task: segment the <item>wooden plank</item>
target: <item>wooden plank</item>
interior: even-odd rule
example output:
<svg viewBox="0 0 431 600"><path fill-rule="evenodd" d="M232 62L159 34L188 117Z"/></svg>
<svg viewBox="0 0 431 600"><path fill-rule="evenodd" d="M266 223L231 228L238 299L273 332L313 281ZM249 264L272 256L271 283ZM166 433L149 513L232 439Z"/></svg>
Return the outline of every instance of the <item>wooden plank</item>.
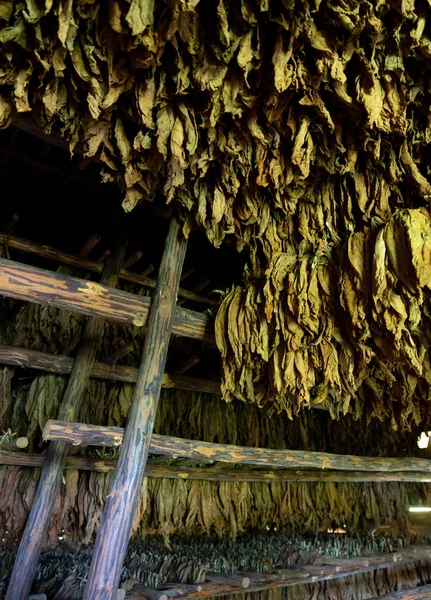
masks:
<svg viewBox="0 0 431 600"><path fill-rule="evenodd" d="M174 216L171 220L160 267L156 290L149 318L147 335L145 339L140 370L133 397L122 450L110 491L107 497L100 528L98 533L90 567L87 584L84 591L84 600L113 600L119 585L121 572L144 474L162 383L162 379L174 318L177 293L187 245L178 220Z"/></svg>
<svg viewBox="0 0 431 600"><path fill-rule="evenodd" d="M73 366L73 358L63 355L53 355L24 348L0 345L0 364L4 364L61 374L69 374ZM181 375L164 373L161 387L203 392L216 395L221 395L220 384L213 381ZM100 362L95 362L89 377L132 383L136 383L139 370L134 367L114 365Z"/></svg>
<svg viewBox="0 0 431 600"><path fill-rule="evenodd" d="M98 316L120 322L130 323L136 326L144 326L147 322L151 302L150 298L135 295L100 284L4 259L0 259L0 295L72 311L91 316ZM215 343L213 328L211 321L206 315L192 311L178 308L175 313L172 329L172 334L203 340L211 344Z"/></svg>
<svg viewBox="0 0 431 600"><path fill-rule="evenodd" d="M102 261L98 261L87 259L83 254L91 252L97 242L97 236L95 235L90 238L81 250L79 257L63 251L53 248L53 247L3 233L0 233L0 243L6 247L33 254L49 260L54 260L67 265L88 270L95 273L101 273L103 266ZM148 288L155 289L156 285L156 280L150 278L143 274L138 274L130 271L125 267L120 270L120 279ZM189 300L210 305L219 305L220 301L200 294L195 291L191 291L180 288L178 290L178 296L183 298Z"/></svg>
<svg viewBox="0 0 431 600"><path fill-rule="evenodd" d="M192 458L207 461L216 461L240 464L248 464L295 469L312 469L357 471L406 472L414 471L431 473L431 460L409 457L395 458L342 455L296 450L278 450L227 445L152 434L150 446L151 453L167 456ZM61 440L77 445L120 446L122 443L124 428L92 425L55 420L49 420L43 431L44 440Z"/></svg>
<svg viewBox="0 0 431 600"><path fill-rule="evenodd" d="M271 574L245 573L237 573L238 576L248 576L249 584L247 588L248 593L303 584L309 584L351 576L391 567L396 564L416 562L420 560L429 560L431 556L431 547L419 547L413 550L409 549L397 553L370 557L370 564L366 565L359 559L355 564L355 558L347 559L345 568L341 570L331 566L324 566L320 568L313 565L301 566L280 570ZM219 580L215 579L194 585L182 586L181 584L162 586L148 595L147 588L137 585L126 596L126 600L143 600L149 597L153 600L163 600L161 596L165 595L169 599L173 598L192 600L199 598L207 598L244 593L244 589L239 581L230 580L229 576L221 576Z"/></svg>
<svg viewBox="0 0 431 600"><path fill-rule="evenodd" d="M274 481L305 482L337 482L346 483L375 482L406 482L431 483L431 474L416 472L368 472L305 470L274 469L270 470L264 469L244 470L213 467L190 467L158 464L148 460L144 476L198 480L244 482L265 482L270 483ZM116 469L117 461L82 457L68 456L66 460L65 468L101 472L110 472ZM0 465L35 467L42 467L45 458L43 454L31 454L0 450Z"/></svg>
<svg viewBox="0 0 431 600"><path fill-rule="evenodd" d="M50 443L39 479L37 490L18 550L6 595L6 600L27 600L35 574L40 555L61 483L64 466L69 449L68 443ZM66 390L59 409L59 417L64 420L69 421L77 418L88 381L95 359L98 340L103 331L104 324L102 320L94 317L88 320L85 328L81 345L76 356ZM102 275L102 282L112 287L116 285L120 268L124 258L125 244L121 244L116 252L106 266Z"/></svg>
<svg viewBox="0 0 431 600"><path fill-rule="evenodd" d="M391 594L388 594L372 598L371 600L399 600L403 599L408 600L431 600L431 585L423 585L413 589L408 589L395 592Z"/></svg>

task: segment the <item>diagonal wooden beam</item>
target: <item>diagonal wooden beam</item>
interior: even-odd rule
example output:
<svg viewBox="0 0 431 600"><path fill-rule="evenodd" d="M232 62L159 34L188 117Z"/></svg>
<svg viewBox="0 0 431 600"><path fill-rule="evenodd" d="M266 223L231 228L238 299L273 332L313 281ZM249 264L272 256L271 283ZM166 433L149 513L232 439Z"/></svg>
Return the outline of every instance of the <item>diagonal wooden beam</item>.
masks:
<svg viewBox="0 0 431 600"><path fill-rule="evenodd" d="M61 483L63 471L69 449L68 444L55 442L49 445L48 451L41 472L35 497L18 550L6 596L6 600L27 600L35 574L40 555ZM102 334L104 325L102 319L91 317L86 324L81 345L74 362L66 390L59 409L59 417L67 421L73 420L77 418L88 381L95 360L98 338ZM124 257L126 244L122 243L105 268L102 275L102 283L112 287L117 284L118 276Z"/></svg>
<svg viewBox="0 0 431 600"><path fill-rule="evenodd" d="M100 284L4 259L0 259L0 295L13 298L55 307L91 316L97 316L143 327L147 322L152 299L113 289L108 286ZM176 335L202 340L211 344L215 343L212 323L206 315L185 309L177 308L174 315L172 333Z"/></svg>
<svg viewBox="0 0 431 600"><path fill-rule="evenodd" d="M144 474L160 393L169 342L173 327L177 293L186 250L187 243L182 233L180 224L176 218L172 217L159 271L157 286L149 318L147 335L145 339L140 370L134 393L120 457L110 491L106 501L101 524L97 537L84 594L84 600L114 600L119 586L121 572Z"/></svg>
<svg viewBox="0 0 431 600"><path fill-rule="evenodd" d="M431 473L431 460L409 457L397 458L342 455L296 450L278 450L262 448L236 446L192 440L153 434L150 443L151 453L166 456L191 458L206 461L216 461L240 464L251 464L259 466L299 469L313 469L353 471L373 471L388 472L401 471L405 472L412 471ZM113 447L123 444L124 429L119 427L93 425L49 420L43 431L43 439L65 441L78 445L89 445Z"/></svg>

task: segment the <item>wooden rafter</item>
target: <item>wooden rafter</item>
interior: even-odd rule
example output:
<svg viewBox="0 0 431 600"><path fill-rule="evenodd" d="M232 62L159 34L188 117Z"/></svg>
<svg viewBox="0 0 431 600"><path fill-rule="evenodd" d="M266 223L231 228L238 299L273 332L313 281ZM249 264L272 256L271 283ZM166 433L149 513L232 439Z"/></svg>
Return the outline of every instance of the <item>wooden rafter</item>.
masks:
<svg viewBox="0 0 431 600"><path fill-rule="evenodd" d="M431 474L420 472L382 472L378 471L368 472L331 470L327 471L312 469L307 470L289 469L233 469L213 467L196 467L176 466L175 464L163 465L148 460L145 475L149 477L160 477L193 480L244 482L261 482L266 483L286 481L291 482L330 482L347 483L382 482L406 482L431 483ZM101 472L113 472L116 468L118 461L95 458L89 458L74 456L67 456L65 468ZM40 454L31 454L15 452L0 451L0 465L5 465L31 467L42 467L46 456Z"/></svg>
<svg viewBox="0 0 431 600"><path fill-rule="evenodd" d="M53 247L3 233L0 233L0 244L21 251L36 255L49 260L55 260L63 264L87 270L96 273L101 273L103 268L103 261L90 260L82 253L84 249L89 254L93 248L89 248L87 245L93 243L93 247L100 240L100 236L92 236L86 243L78 256L53 248ZM157 280L149 278L145 273L138 274L128 270L128 266L132 266L131 259L136 259L137 253L129 259L129 262L121 270L119 275L120 279L151 289L155 289ZM219 301L200 294L195 291L178 288L178 295L179 297L199 303L217 306Z"/></svg>
<svg viewBox="0 0 431 600"><path fill-rule="evenodd" d="M431 460L407 457L399 458L353 456L294 450L278 450L211 443L153 434L150 443L151 453L159 455L197 459L204 461L216 461L240 464L251 464L259 466L299 469L312 469L358 471L378 471L382 472L405 471L413 471L431 473ZM89 445L113 447L120 447L123 441L124 429L119 427L113 427L49 420L43 431L43 439L48 440L57 440L71 443L75 445Z"/></svg>
<svg viewBox="0 0 431 600"><path fill-rule="evenodd" d="M20 367L61 374L70 374L73 364L73 358L63 355L54 355L25 348L0 345L0 364ZM169 373L164 373L162 381L162 387L209 393L215 395L221 395L220 384L214 381ZM135 367L118 365L99 362L95 362L89 377L129 383L136 383L139 369Z"/></svg>
<svg viewBox="0 0 431 600"><path fill-rule="evenodd" d="M373 600L431 600L431 585L424 585L418 587L414 589L408 589L399 591L389 594L387 594L369 599Z"/></svg>
<svg viewBox="0 0 431 600"><path fill-rule="evenodd" d="M100 284L4 259L0 259L0 295L59 308L91 316L98 316L116 321L142 326L146 325L151 305L151 299L108 287ZM191 310L176 308L172 332L176 335L198 339L214 345L214 334L212 324L208 316Z"/></svg>

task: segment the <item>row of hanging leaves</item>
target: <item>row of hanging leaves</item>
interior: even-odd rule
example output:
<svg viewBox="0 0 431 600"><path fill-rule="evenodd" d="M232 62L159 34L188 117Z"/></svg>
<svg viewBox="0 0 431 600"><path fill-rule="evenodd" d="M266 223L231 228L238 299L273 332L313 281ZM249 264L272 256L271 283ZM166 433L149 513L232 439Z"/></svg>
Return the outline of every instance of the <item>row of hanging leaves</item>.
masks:
<svg viewBox="0 0 431 600"><path fill-rule="evenodd" d="M73 149L79 143L87 156L100 156L104 181L115 181L124 189L124 210L131 210L143 198L152 200L159 194L182 209L185 233L196 222L216 247L231 233L240 249L247 248L250 256L245 285L228 294L218 316L218 342L223 358L224 398L240 397L259 406L266 402L291 414L310 402L326 402L334 414L352 404L357 413L391 420L394 427L408 427L422 419L429 401L429 325L428 321L430 218L426 209L431 193L427 147L431 139L428 72L431 41L428 29L429 2L402 1L258 0L168 0L162 2L131 0L87 1L53 0L0 3L0 127L7 127L16 115L30 113L46 131L59 130Z"/></svg>

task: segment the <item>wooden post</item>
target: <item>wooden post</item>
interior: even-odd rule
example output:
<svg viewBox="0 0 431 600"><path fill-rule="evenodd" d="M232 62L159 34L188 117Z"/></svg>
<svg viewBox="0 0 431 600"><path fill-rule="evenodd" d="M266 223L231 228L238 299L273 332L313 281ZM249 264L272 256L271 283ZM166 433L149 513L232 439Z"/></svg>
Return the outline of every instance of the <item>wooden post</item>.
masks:
<svg viewBox="0 0 431 600"><path fill-rule="evenodd" d="M55 442L50 444L42 469L36 493L23 536L20 543L5 600L27 600L35 574L40 554L61 482L64 467L69 448L68 444ZM75 360L65 393L59 411L62 419L69 421L77 418L85 390L95 361L97 341L103 330L103 320L93 317L88 320L85 328L82 343ZM102 276L102 283L115 287L125 252L125 245L121 245L106 266Z"/></svg>
<svg viewBox="0 0 431 600"><path fill-rule="evenodd" d="M123 446L111 489L107 498L100 529L97 538L84 595L84 600L114 600L118 585L142 482L161 389L163 372L165 365L175 311L177 292L187 245L178 221L173 217L170 224L160 268L154 300L151 307L140 370L134 394L128 423L126 427Z"/></svg>

